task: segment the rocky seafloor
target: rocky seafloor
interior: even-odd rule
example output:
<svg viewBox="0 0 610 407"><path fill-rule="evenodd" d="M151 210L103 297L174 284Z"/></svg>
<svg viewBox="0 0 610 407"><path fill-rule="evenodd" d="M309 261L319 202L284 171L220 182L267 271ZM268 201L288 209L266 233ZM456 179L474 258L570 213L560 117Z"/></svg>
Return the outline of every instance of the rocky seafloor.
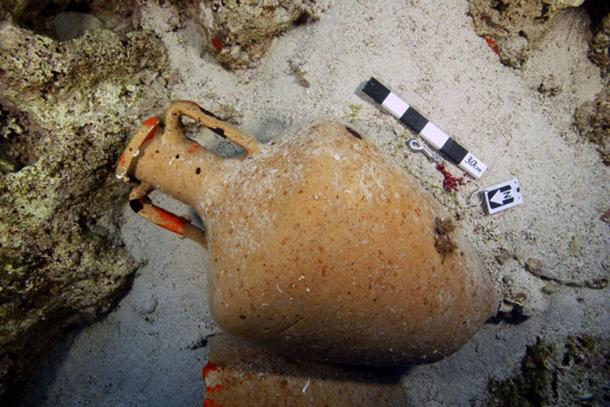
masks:
<svg viewBox="0 0 610 407"><path fill-rule="evenodd" d="M175 95L175 89L186 81L172 65L171 50L158 33L145 24L146 2L62 1L0 0L0 216L0 398L13 400L42 358L70 329L93 323L106 315L128 291L140 264L130 256L119 233L127 190L113 175L114 165L128 137L151 112L162 110ZM610 107L608 49L610 41L610 16L603 2L589 1L527 0L523 2L471 0L466 7L475 30L504 64L527 73L528 60L564 21L588 15L589 59L599 67L600 88L595 98L573 107L569 118L585 143L592 143L601 156L600 167L610 163ZM314 31L318 20L341 2L298 1L282 0L259 6L255 1L153 1L170 13L164 29L167 33L185 30L197 38L198 55L211 60L239 81L256 81L256 69L262 58L272 57L276 42L289 40L281 34L307 26ZM604 404L608 401L608 336L584 334L562 339L541 339L523 350L523 363L509 379L489 379L486 403L493 405ZM543 290L553 291L565 286L607 290L608 268L577 279L549 274L542 263L499 248L493 255L498 263L517 262L544 283ZM498 284L505 298L497 323L508 324L528 318L540 311L506 280ZM316 76L307 72L307 61L295 59L287 63L287 74L294 77L298 85L307 89ZM544 98L553 98L563 87L551 80L540 83L537 90ZM215 105L215 113L233 120L239 113L228 105ZM572 239L567 249L576 253L587 252L581 239ZM353 105L343 119L357 122L361 106Z"/></svg>
<svg viewBox="0 0 610 407"><path fill-rule="evenodd" d="M138 24L138 2L74 1L1 1L0 6L0 79L3 85L0 94L0 215L0 265L0 397L12 396L38 359L71 327L93 322L105 314L128 289L138 265L125 250L118 233L118 219L128 189L114 178L113 171L119 152L139 122L142 112L160 108L169 99L167 52L158 38ZM254 63L264 52L272 38L289 28L294 21L306 22L315 16L315 4L284 1L262 10L239 2L207 2L197 5L186 2L175 2L184 13L200 22L200 29L220 62L231 69Z"/></svg>

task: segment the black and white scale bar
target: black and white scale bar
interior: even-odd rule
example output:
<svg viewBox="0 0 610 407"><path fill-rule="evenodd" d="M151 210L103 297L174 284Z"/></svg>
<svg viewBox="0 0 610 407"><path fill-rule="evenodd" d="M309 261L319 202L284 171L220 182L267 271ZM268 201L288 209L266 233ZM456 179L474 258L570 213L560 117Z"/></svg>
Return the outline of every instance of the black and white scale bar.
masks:
<svg viewBox="0 0 610 407"><path fill-rule="evenodd" d="M374 78L371 78L363 88L363 92L387 110L401 122L415 132L422 136L428 143L469 174L476 178L480 178L487 168L487 166L435 125L410 106L403 100Z"/></svg>

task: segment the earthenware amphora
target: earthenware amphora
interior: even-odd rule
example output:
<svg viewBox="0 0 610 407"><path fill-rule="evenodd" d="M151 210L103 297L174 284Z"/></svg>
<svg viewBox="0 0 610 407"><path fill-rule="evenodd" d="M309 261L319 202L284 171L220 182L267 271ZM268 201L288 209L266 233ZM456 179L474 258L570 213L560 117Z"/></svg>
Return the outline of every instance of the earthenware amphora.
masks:
<svg viewBox="0 0 610 407"><path fill-rule="evenodd" d="M416 181L356 130L343 124L327 121L314 123L297 132L264 145L191 102L181 101L173 103L165 115L164 132L158 119L148 119L121 156L117 176L139 183L130 196L131 208L156 224L199 242L207 249L209 265L201 265L202 279L209 268L209 300L214 320L226 331L290 356L344 364L382 366L435 361L459 349L495 311L497 303L489 277L473 248L459 230L447 226L448 213ZM224 159L184 136L181 119L184 114L244 149L243 156ZM205 231L151 203L148 194L156 188L193 207L205 223Z"/></svg>

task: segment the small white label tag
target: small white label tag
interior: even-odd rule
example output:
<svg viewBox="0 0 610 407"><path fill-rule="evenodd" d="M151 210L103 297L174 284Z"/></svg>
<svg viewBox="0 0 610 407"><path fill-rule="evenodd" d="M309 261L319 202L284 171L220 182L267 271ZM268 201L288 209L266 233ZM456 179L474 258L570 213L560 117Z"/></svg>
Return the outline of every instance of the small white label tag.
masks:
<svg viewBox="0 0 610 407"><path fill-rule="evenodd" d="M523 199L519 182L517 178L485 188L481 191L482 192L486 210L488 214L493 214L505 210L523 203Z"/></svg>
<svg viewBox="0 0 610 407"><path fill-rule="evenodd" d="M472 154L469 152L459 164L459 167L475 178L480 178L483 174L487 168L487 167L483 162L478 159Z"/></svg>

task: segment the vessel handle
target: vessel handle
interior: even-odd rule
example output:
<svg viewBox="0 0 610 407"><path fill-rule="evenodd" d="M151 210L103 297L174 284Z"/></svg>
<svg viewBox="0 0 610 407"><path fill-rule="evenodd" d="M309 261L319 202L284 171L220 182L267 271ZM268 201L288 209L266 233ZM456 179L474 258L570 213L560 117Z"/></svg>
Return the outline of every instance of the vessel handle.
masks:
<svg viewBox="0 0 610 407"><path fill-rule="evenodd" d="M186 140L182 126L181 117L186 116L196 121L220 136L238 145L244 149L246 157L252 156L260 151L257 141L253 138L191 101L175 101L166 112L165 128L161 138L162 142L170 144L179 144ZM183 237L189 238L206 247L207 243L205 232L192 224L189 219L179 216L153 204L148 196L155 188L151 185L143 182L133 188L129 196L129 202L132 209L139 215L155 224L171 231ZM120 157L116 172L117 177L129 181L128 173L134 158L139 154L140 148L155 137L161 128L157 117L149 118L130 142L126 150Z"/></svg>
<svg viewBox="0 0 610 407"><path fill-rule="evenodd" d="M202 246L207 247L207 239L204 231L191 224L190 220L179 216L153 204L148 196L154 189L150 184L142 182L132 189L129 195L129 202L130 206L134 212L155 224L171 231L182 237L187 237L201 244ZM120 155L116 173L117 177L129 183L129 171L132 166L132 162L139 154L140 148L154 138L160 130L159 121L157 117L150 117L144 124L130 142L124 152Z"/></svg>
<svg viewBox="0 0 610 407"><path fill-rule="evenodd" d="M223 138L227 139L243 148L245 152L246 157L254 155L260 151L259 145L255 139L233 126L191 101L182 100L173 102L168 110L165 117L165 130L162 136L163 141L170 144L175 144L183 142L185 138L181 121L181 116L186 116L194 120Z"/></svg>
<svg viewBox="0 0 610 407"><path fill-rule="evenodd" d="M130 206L134 212L155 224L177 234L182 237L196 241L204 247L207 247L207 239L204 231L193 225L189 219L177 215L153 204L147 196L155 189L151 185L143 182L132 189L129 195L129 202Z"/></svg>

